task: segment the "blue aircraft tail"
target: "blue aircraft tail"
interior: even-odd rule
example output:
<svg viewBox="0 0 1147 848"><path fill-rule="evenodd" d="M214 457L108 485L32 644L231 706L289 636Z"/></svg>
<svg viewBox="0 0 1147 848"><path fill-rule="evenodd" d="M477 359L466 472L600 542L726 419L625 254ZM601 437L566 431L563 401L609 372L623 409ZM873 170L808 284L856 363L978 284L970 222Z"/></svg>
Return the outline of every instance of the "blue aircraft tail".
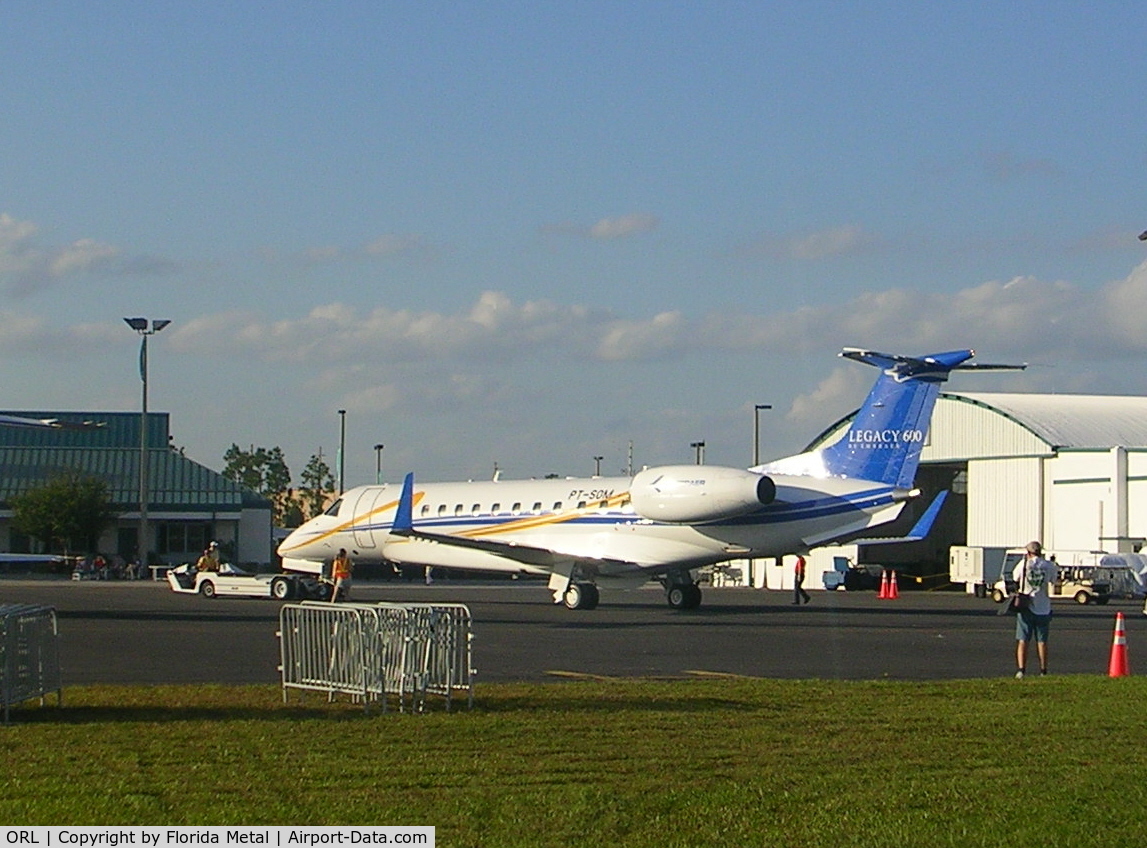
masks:
<svg viewBox="0 0 1147 848"><path fill-rule="evenodd" d="M899 356L858 349L846 349L839 355L882 368L883 372L872 389L844 437L821 452L824 468L831 475L863 479L907 489L911 488L927 435L931 415L942 384L954 369L1009 369L1026 367L967 363L975 355L973 350L961 350L916 357Z"/></svg>

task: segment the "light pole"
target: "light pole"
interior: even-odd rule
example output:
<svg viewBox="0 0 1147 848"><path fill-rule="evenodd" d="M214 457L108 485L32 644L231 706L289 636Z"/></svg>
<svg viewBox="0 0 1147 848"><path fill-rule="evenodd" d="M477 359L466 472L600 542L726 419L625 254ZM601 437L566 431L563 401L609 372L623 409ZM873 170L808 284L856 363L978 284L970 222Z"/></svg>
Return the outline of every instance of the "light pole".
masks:
<svg viewBox="0 0 1147 848"><path fill-rule="evenodd" d="M690 445L695 451L695 464L702 466L703 462L705 443L704 441L698 441L690 443Z"/></svg>
<svg viewBox="0 0 1147 848"><path fill-rule="evenodd" d="M380 485L382 481L381 478L381 456L384 444L374 444L374 449L376 453L376 484Z"/></svg>
<svg viewBox="0 0 1147 848"><path fill-rule="evenodd" d="M760 453L759 426L760 422L759 415L759 411L772 409L771 404L754 404L753 456L753 465L754 467L760 464Z"/></svg>
<svg viewBox="0 0 1147 848"><path fill-rule="evenodd" d="M339 496L344 492L345 470L345 460L346 410L341 408L338 412L340 419L340 443L338 461L338 478Z"/></svg>
<svg viewBox="0 0 1147 848"><path fill-rule="evenodd" d="M137 549L139 565L143 568L148 565L148 520L147 515L148 495L148 458L147 435L148 379L148 336L156 334L172 322L166 319L149 320L143 317L123 318L128 326L141 336L141 344L139 362L142 392L140 431L139 482L139 520Z"/></svg>
<svg viewBox="0 0 1147 848"><path fill-rule="evenodd" d="M603 456L596 456L596 454L593 458L595 462L595 477L601 477L601 461L603 460Z"/></svg>

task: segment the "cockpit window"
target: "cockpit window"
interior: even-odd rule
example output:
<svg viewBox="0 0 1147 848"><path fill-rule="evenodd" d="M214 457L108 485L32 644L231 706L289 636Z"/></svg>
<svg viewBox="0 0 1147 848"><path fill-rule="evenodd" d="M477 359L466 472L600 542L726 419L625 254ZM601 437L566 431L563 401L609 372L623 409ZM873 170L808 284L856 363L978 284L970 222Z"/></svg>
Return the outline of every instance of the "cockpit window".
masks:
<svg viewBox="0 0 1147 848"><path fill-rule="evenodd" d="M332 505L325 510L324 514L328 516L337 516L339 512L342 502L342 498L337 498Z"/></svg>

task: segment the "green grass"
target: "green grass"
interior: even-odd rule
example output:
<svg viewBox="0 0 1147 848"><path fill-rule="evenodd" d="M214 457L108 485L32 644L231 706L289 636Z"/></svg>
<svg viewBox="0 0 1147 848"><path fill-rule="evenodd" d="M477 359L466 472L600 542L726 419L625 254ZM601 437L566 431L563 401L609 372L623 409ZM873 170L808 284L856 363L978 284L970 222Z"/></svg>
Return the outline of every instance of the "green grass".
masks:
<svg viewBox="0 0 1147 848"><path fill-rule="evenodd" d="M283 706L278 687L78 687L65 690L63 708L22 707L0 735L0 818L6 825L43 824L349 824L434 825L440 846L643 846L1140 845L1147 841L1147 682L1143 678L1057 677L1024 681L860 682L743 680L598 681L478 686L475 710L365 716L360 708L311 696L306 706Z"/></svg>

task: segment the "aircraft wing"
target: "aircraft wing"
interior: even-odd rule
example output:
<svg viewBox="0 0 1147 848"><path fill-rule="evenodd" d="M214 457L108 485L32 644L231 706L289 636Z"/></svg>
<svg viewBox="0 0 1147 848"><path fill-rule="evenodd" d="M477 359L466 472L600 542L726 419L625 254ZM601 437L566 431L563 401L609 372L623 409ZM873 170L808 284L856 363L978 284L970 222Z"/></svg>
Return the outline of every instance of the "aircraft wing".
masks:
<svg viewBox="0 0 1147 848"><path fill-rule="evenodd" d="M51 562L55 563L67 561L70 558L63 555L45 554L0 553L0 563L42 563Z"/></svg>
<svg viewBox="0 0 1147 848"><path fill-rule="evenodd" d="M396 515L390 533L395 536L425 541L450 546L477 550L551 572L567 572L573 565L590 575L596 575L616 570L634 570L640 567L635 563L616 559L579 556L558 552L550 549L510 542L425 532L413 528L413 473L407 473L396 511Z"/></svg>
<svg viewBox="0 0 1147 848"><path fill-rule="evenodd" d="M57 419L34 419L8 415L0 415L0 425L7 426L48 429L85 430L100 428L106 426L106 422L85 421L81 422L68 422Z"/></svg>

